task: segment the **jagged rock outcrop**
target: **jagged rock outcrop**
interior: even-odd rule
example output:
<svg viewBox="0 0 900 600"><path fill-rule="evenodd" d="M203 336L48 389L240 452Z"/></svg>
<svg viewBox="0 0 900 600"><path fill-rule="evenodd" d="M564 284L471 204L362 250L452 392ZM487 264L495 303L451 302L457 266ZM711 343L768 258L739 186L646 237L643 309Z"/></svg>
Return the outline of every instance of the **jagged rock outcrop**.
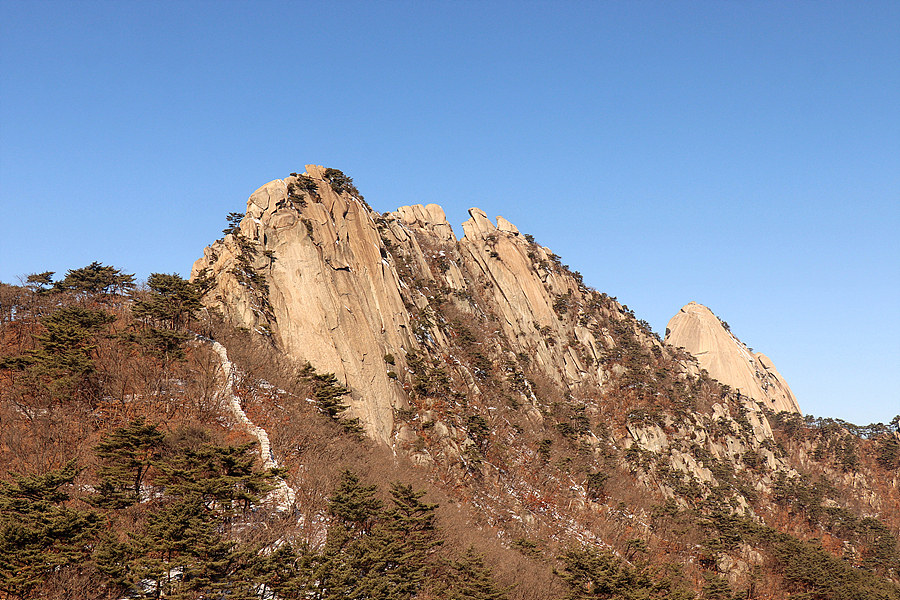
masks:
<svg viewBox="0 0 900 600"><path fill-rule="evenodd" d="M607 377L598 359L615 342L598 324L583 313L591 293L559 264L559 259L548 250L524 238L513 224L499 216L495 225L481 209L473 208L463 227L464 237L457 240L441 208L435 204L410 206L382 215L372 211L359 196L346 189L334 190L324 168L308 164L304 174L270 182L251 194L239 229L213 244L193 266L192 277L206 276L215 282L204 303L219 310L234 323L272 336L276 344L296 360L311 362L320 372L332 372L352 390L351 412L374 438L389 444L393 431L393 412L407 406L410 378L405 355L428 347L429 351L448 353L449 345L444 329L431 321L433 298L422 290L430 289L449 296L460 311L490 317L516 352L527 354L554 383L570 385L592 381L598 385ZM603 311L608 316L624 319L625 311L613 300ZM316 184L316 191L297 192L311 181ZM394 365L384 362L387 355L394 357ZM661 345L654 337L646 343Z"/></svg>
<svg viewBox="0 0 900 600"><path fill-rule="evenodd" d="M207 248L192 270L192 278L204 271L216 280L215 288L206 296L207 303L220 309L234 323L273 335L279 346L295 359L310 362L321 372L333 372L354 391L352 410L375 439L389 440L393 424L392 411L405 405L405 396L399 384L388 376L383 356L410 346L410 321L399 292L400 278L381 252L382 244L370 211L358 197L334 191L324 177L325 169L308 165L306 174L319 184L317 192L290 199L287 185L297 182L295 177L269 182L251 195L239 233L231 234Z"/></svg>
<svg viewBox="0 0 900 600"><path fill-rule="evenodd" d="M418 377L407 358L418 353L451 358L452 373L476 400L479 393L478 370L454 360L454 334L442 306L450 305L463 319L485 324L490 331L478 354L491 361L506 361L509 377L514 377L522 357L548 381L562 389L600 390L607 381L639 375L630 361L650 349L661 358L671 352L616 301L589 289L548 249L536 244L502 216L494 224L481 209L472 208L458 240L441 207L434 204L407 206L382 215L371 210L354 189L333 178L335 172L309 164L306 173L267 183L251 195L240 227L206 249L193 268L192 277L208 276L214 283L203 302L221 311L233 323L270 336L276 345L297 361L308 361L321 372L333 372L351 391L349 417L357 417L370 436L387 444L398 442L394 412L408 408ZM711 376L772 409L798 411L793 395L765 355L752 355L707 308L691 303L670 322L668 342L692 352ZM528 381L521 377L516 387L526 405L534 400ZM696 365L676 361L675 368L684 378L696 375ZM540 422L542 412L531 409L530 418ZM447 444L465 443L465 434Z"/></svg>
<svg viewBox="0 0 900 600"><path fill-rule="evenodd" d="M775 411L801 412L798 404L786 381L778 373L770 359L761 353L754 353L723 325L721 321L706 306L690 301L667 324L666 343L683 348L697 358L700 366L712 377L736 390L753 401L758 402Z"/></svg>

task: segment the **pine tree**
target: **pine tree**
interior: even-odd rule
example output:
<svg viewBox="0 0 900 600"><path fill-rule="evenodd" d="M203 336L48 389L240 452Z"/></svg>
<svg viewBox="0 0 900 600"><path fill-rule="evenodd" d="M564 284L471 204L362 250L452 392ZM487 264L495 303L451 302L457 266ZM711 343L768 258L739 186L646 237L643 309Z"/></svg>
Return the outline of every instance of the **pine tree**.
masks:
<svg viewBox="0 0 900 600"><path fill-rule="evenodd" d="M139 332L122 335L123 339L139 344L146 354L159 358L165 363L183 360L186 356L182 345L192 337L189 333L171 329L148 327Z"/></svg>
<svg viewBox="0 0 900 600"><path fill-rule="evenodd" d="M243 213L235 212L231 212L225 217L228 223L228 227L222 230L223 234L227 235L231 234L237 236L240 232L240 223L246 215Z"/></svg>
<svg viewBox="0 0 900 600"><path fill-rule="evenodd" d="M202 498L197 495L190 495L168 503L151 514L142 533L134 537L130 546L132 556L131 567L131 580L135 583L143 581L153 581L149 596L155 598L164 596L168 598L188 597L191 592L206 592L229 588L232 568L236 561L233 542L225 540L217 526L217 520L210 515Z"/></svg>
<svg viewBox="0 0 900 600"><path fill-rule="evenodd" d="M225 535L239 510L247 511L260 497L272 488L271 479L280 473L274 469L263 472L256 470L255 442L234 446L219 446L208 442L202 432L179 430L165 439L165 448L149 461L155 471L154 483L166 492L163 496L152 501L149 516L141 529L124 548L117 549L126 553L127 579L135 590L141 587L141 582L153 582L148 597L184 598L217 597L223 594L233 600L258 597L256 580L269 575L261 571L262 565L246 547L242 549ZM117 548L110 546L109 553L114 555ZM115 563L106 570L113 572Z"/></svg>
<svg viewBox="0 0 900 600"><path fill-rule="evenodd" d="M622 562L610 552L587 547L569 549L559 558L563 561L565 570L558 575L569 585L570 590L566 598L572 600L635 598L646 599L672 599L687 600L696 596L680 588L672 580L664 578L655 579L652 573L646 570L647 563L634 567Z"/></svg>
<svg viewBox="0 0 900 600"><path fill-rule="evenodd" d="M703 596L704 600L728 600L732 598L732 594L731 589L726 580L714 573L706 573L705 578L706 583L703 588Z"/></svg>
<svg viewBox="0 0 900 600"><path fill-rule="evenodd" d="M360 598L382 598L386 600L407 600L413 597L424 583L431 552L440 542L434 522L436 505L421 502L424 491L414 491L411 486L393 482L391 486L392 507L382 511L372 528L352 546L351 563L354 572L360 574L353 593Z"/></svg>
<svg viewBox="0 0 900 600"><path fill-rule="evenodd" d="M53 283L52 277L56 272L50 271L43 272L29 275L26 280L27 287L31 289L35 292L41 294L51 291Z"/></svg>
<svg viewBox="0 0 900 600"><path fill-rule="evenodd" d="M96 261L85 267L68 271L64 279L54 284L54 291L71 291L82 294L94 294L101 293L106 294L123 292L135 288L133 275L126 274L111 266L106 266Z"/></svg>
<svg viewBox="0 0 900 600"><path fill-rule="evenodd" d="M450 569L447 579L447 588L445 592L447 600L506 600L509 589L500 587L494 582L491 570L485 566L483 556L470 546L465 554L450 563Z"/></svg>
<svg viewBox="0 0 900 600"><path fill-rule="evenodd" d="M102 331L104 327L114 321L114 317L105 311L87 309L76 306L70 306L56 311L40 320L46 331L35 337L41 346L33 355L33 361L38 373L56 379L76 379L86 376L94 371L94 363L91 355L96 346L93 342L95 336Z"/></svg>
<svg viewBox="0 0 900 600"><path fill-rule="evenodd" d="M341 414L350 407L343 403L343 397L349 394L350 390L338 382L336 376L332 373L317 374L313 366L307 362L300 374L301 379L309 381L313 386L313 394L318 408L332 419L338 422L348 431L352 433L357 433L361 430L359 426L359 419L342 418Z"/></svg>
<svg viewBox="0 0 900 600"><path fill-rule="evenodd" d="M156 481L165 487L167 495L200 498L209 511L215 508L227 516L239 508L246 510L274 487L270 481L281 473L276 468L265 472L256 471L254 467L257 457L254 451L257 442L253 441L239 446L221 446L205 443L196 448L178 448L174 454L151 463L161 472Z"/></svg>
<svg viewBox="0 0 900 600"><path fill-rule="evenodd" d="M39 348L24 355L8 357L0 361L0 368L12 369L23 372L19 384L29 388L28 395L34 398L46 398L50 403L68 400L74 397L91 397L98 383L92 376L95 372L94 353L96 349L96 339L115 318L105 311L88 309L77 306L68 306L43 317L41 321L45 331L35 336Z"/></svg>
<svg viewBox="0 0 900 600"><path fill-rule="evenodd" d="M149 298L135 302L132 311L136 318L177 330L187 326L195 311L202 309L201 299L204 292L198 283L185 280L177 274L168 274L152 273L148 279L147 283L150 290Z"/></svg>
<svg viewBox="0 0 900 600"><path fill-rule="evenodd" d="M374 485L367 486L362 484L358 476L350 470L344 470L341 474L341 481L329 500L327 512L349 531L358 536L366 533L380 514L383 504L379 499L375 497L378 487Z"/></svg>
<svg viewBox="0 0 900 600"><path fill-rule="evenodd" d="M339 194L344 192L348 192L356 196L359 196L359 192L353 184L353 180L338 169L327 168L324 174L324 178L330 185L334 192Z"/></svg>
<svg viewBox="0 0 900 600"><path fill-rule="evenodd" d="M391 500L394 506L386 511L384 529L391 544L392 577L399 591L404 594L413 595L423 584L432 554L435 548L441 544L435 524L435 511L439 505L421 502L425 491L416 491L410 486L395 481L391 486Z"/></svg>
<svg viewBox="0 0 900 600"><path fill-rule="evenodd" d="M52 573L90 559L93 545L101 529L101 518L94 511L79 511L63 504L70 498L61 488L72 483L79 472L73 460L61 468L41 475L25 476L14 474L12 482L0 482L0 589L12 597L31 597L30 592Z"/></svg>
<svg viewBox="0 0 900 600"><path fill-rule="evenodd" d="M318 559L318 554L311 552L305 545L296 550L289 542L274 549L258 547L247 553L247 560L239 574L242 581L251 583L257 591L265 590L281 598L301 598L310 597L309 590L315 589L312 564Z"/></svg>
<svg viewBox="0 0 900 600"><path fill-rule="evenodd" d="M343 471L339 485L329 501L329 513L334 519L322 552L308 561L309 574L304 591L309 597L325 600L341 598L391 600L409 600L422 586L430 550L438 544L434 522L434 505L420 502L424 493L413 491L411 487L398 484L392 486L392 507L385 510L381 501L376 497L377 485L364 486L353 472Z"/></svg>
<svg viewBox="0 0 900 600"><path fill-rule="evenodd" d="M104 463L98 470L98 475L101 479L100 493L93 501L99 506L110 508L122 508L141 501L141 484L153 460L162 448L164 436L155 425L146 423L142 416L125 427L118 429L95 447L95 453Z"/></svg>

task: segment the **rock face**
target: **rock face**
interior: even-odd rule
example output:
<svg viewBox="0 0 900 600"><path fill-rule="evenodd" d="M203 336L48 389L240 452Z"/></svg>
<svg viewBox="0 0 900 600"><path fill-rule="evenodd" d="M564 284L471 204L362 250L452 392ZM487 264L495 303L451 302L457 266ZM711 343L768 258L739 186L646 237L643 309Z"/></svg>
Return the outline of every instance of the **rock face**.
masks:
<svg viewBox="0 0 900 600"><path fill-rule="evenodd" d="M462 224L463 238L457 239L441 207L434 204L401 207L392 213L374 213L340 172L308 164L305 173L273 181L256 190L248 200L246 214L236 229L207 248L193 266L192 278L206 277L213 283L203 302L221 311L232 323L266 335L293 360L310 363L320 372L332 372L351 392L349 416L357 418L370 436L388 445L403 444L397 413L408 409L423 376L420 356L439 357L450 366L446 374L467 390L471 400L477 402L485 368L500 376L494 365L502 365L502 377L534 422L543 419L525 369L557 389L596 395L608 382L634 378L639 355L674 361L674 354L616 300L584 286L579 275L568 270L550 250L540 246L501 216L493 223L480 208L469 209L470 218ZM792 394L764 355L754 356L721 326L709 310L691 303L670 324L670 342L692 351L712 376L776 410L798 410ZM696 365L676 361L674 372L683 380L696 374ZM460 343L473 336L465 327L479 329L478 341ZM473 443L463 435L452 444ZM470 362L454 358L463 352Z"/></svg>
<svg viewBox="0 0 900 600"><path fill-rule="evenodd" d="M207 295L206 302L218 308L236 324L273 335L279 346L295 359L312 363L320 372L332 372L355 391L351 409L375 439L387 440L391 435L393 408L402 408L406 400L402 388L388 376L383 356L409 346L409 317L399 293L400 282L395 271L381 253L382 243L369 210L362 201L346 193L336 193L324 179L325 169L308 165L306 174L318 183L318 191L296 201L289 198L288 186L298 178L270 181L251 195L239 231L212 245L194 265L191 276L196 277L203 269L216 280L216 287Z"/></svg>
<svg viewBox="0 0 900 600"><path fill-rule="evenodd" d="M215 284L203 300L236 324L270 336L293 359L310 362L320 372L332 372L352 390L351 411L373 438L389 443L394 433L394 411L406 409L413 380L406 357L410 352L450 353L447 329L433 322L435 303L448 299L460 313L489 317L510 348L486 348L492 355L524 353L553 382L568 386L583 383L601 384L607 377L599 359L613 341L597 321L579 313L578 307L599 295L576 280L549 250L525 239L513 224L499 216L495 225L480 208L469 209L471 218L461 225L466 235L458 241L440 206L432 204L402 207L392 213L377 214L350 190L334 191L324 168L307 164L305 174L272 181L253 192L247 203L247 211L237 230L210 246L193 266L192 277L208 276ZM608 300L604 315L624 319L627 313L615 300ZM316 192L298 193L298 185L316 183ZM661 343L646 335L648 345Z"/></svg>
<svg viewBox="0 0 900 600"><path fill-rule="evenodd" d="M676 347L682 347L698 359L700 367L706 370L710 376L738 391L743 395L776 411L801 412L798 404L786 381L780 376L770 359L761 353L753 353L731 333L707 307L690 301L668 322L665 342Z"/></svg>

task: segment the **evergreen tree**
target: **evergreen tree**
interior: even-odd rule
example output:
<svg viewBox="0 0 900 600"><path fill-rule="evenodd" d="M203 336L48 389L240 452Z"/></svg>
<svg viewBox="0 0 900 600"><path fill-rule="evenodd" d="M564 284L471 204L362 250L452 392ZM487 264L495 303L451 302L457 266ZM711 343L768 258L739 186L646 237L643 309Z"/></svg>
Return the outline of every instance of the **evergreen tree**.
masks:
<svg viewBox="0 0 900 600"><path fill-rule="evenodd" d="M147 448L156 453L149 461L155 472L154 483L165 492L150 503L150 514L140 531L126 544L105 549L112 559L104 563L104 570L114 574L118 559L127 568L125 577L135 591L144 589L145 597L196 598L223 595L229 599L258 598L258 581L272 575L262 569L273 565L255 559L250 549L240 547L226 536L238 510L245 511L272 487L270 480L279 474L278 469L261 472L255 469L256 456L253 442L237 446L219 446L208 442L203 432L180 430L169 436L157 453L157 432L138 422L127 429L137 440L153 442ZM111 445L116 452L125 452L135 444L116 443ZM131 438L120 434L115 441Z"/></svg>
<svg viewBox="0 0 900 600"><path fill-rule="evenodd" d="M308 592L315 589L312 565L318 560L318 555L312 552L305 546L295 549L289 542L274 548L257 548L252 552L247 553L248 561L240 573L242 581L250 582L258 592L274 593L278 598L299 598L314 597ZM257 592L257 598L263 595Z"/></svg>
<svg viewBox="0 0 900 600"><path fill-rule="evenodd" d="M410 600L422 586L431 551L439 542L434 524L435 505L421 502L424 492L416 492L409 486L394 483L391 491L393 506L385 510L380 500L375 497L377 486L364 486L353 472L344 471L339 484L329 501L329 514L334 518L322 553L308 559L308 574L303 591L309 597L324 600L341 598L391 600Z"/></svg>
<svg viewBox="0 0 900 600"><path fill-rule="evenodd" d="M239 557L234 551L235 544L225 539L217 526L217 520L210 515L202 498L198 495L190 495L168 503L151 514L142 533L134 537L130 547L133 558L131 562L131 578L133 582L152 581L148 596L154 598L164 597L169 598L194 597L198 593L229 589Z"/></svg>
<svg viewBox="0 0 900 600"><path fill-rule="evenodd" d="M324 178L329 184L333 191L339 194L344 192L348 192L356 196L359 196L359 192L353 184L353 179L347 176L340 170L331 168L327 168L324 174Z"/></svg>
<svg viewBox="0 0 900 600"><path fill-rule="evenodd" d="M350 470L344 470L341 474L341 481L329 500L328 507L328 513L337 519L337 523L358 536L366 533L380 514L383 504L376 496L378 485L365 486L361 483L359 477Z"/></svg>
<svg viewBox="0 0 900 600"><path fill-rule="evenodd" d="M230 212L226 217L229 226L223 229L223 234L227 235L231 234L237 236L240 232L240 223L244 217L244 213L236 212Z"/></svg>
<svg viewBox="0 0 900 600"><path fill-rule="evenodd" d="M73 460L61 468L41 475L25 476L14 474L12 482L0 482L0 589L11 597L31 597L31 591L52 574L71 565L79 564L90 559L93 545L101 529L101 518L94 511L80 511L63 504L70 498L61 488L72 483L78 472Z"/></svg>
<svg viewBox="0 0 900 600"><path fill-rule="evenodd" d="M96 348L95 339L115 318L105 311L89 309L76 306L68 306L43 317L40 322L46 330L34 337L39 345L37 349L25 355L9 357L0 362L0 368L10 368L26 372L25 382L49 394L51 399L61 399L69 396L73 391L78 392L78 386L85 383L95 371L93 353Z"/></svg>
<svg viewBox="0 0 900 600"><path fill-rule="evenodd" d="M100 494L94 500L97 505L109 508L122 508L140 501L142 497L141 484L153 460L162 447L164 436L155 425L146 423L142 416L126 426L115 431L95 447L95 453L104 463L98 470L98 475L101 479Z"/></svg>
<svg viewBox="0 0 900 600"><path fill-rule="evenodd" d="M483 556L470 546L464 555L451 562L445 592L447 600L506 600L508 589L499 587L493 579L491 569L485 566Z"/></svg>
<svg viewBox="0 0 900 600"><path fill-rule="evenodd" d="M289 194L293 192L292 185L297 191L307 192L311 194L318 195L318 184L310 176L303 174L291 173L291 176L296 178L296 183L290 184L288 186L288 190Z"/></svg>
<svg viewBox="0 0 900 600"><path fill-rule="evenodd" d="M391 560L392 576L401 592L413 595L424 582L432 553L436 547L442 544L435 523L435 511L439 505L421 502L425 491L415 491L411 486L394 481L390 492L393 505L386 513L385 531L392 544Z"/></svg>
<svg viewBox="0 0 900 600"><path fill-rule="evenodd" d="M732 591L726 580L714 573L706 573L705 578L706 583L703 588L703 596L704 600L729 600L732 596Z"/></svg>
<svg viewBox="0 0 900 600"><path fill-rule="evenodd" d="M135 287L133 275L123 273L122 271L111 266L105 266L98 262L93 262L82 269L69 270L63 280L54 284L54 291L71 291L83 294L95 294L99 293L108 294L122 293Z"/></svg>
<svg viewBox="0 0 900 600"><path fill-rule="evenodd" d="M646 569L646 565L634 567L623 563L609 551L601 551L591 548L571 548L560 557L564 564L564 572L558 574L569 586L568 600L601 599L605 600L652 599L660 598L686 600L696 596L678 587L670 579L656 579Z"/></svg>
<svg viewBox="0 0 900 600"><path fill-rule="evenodd" d="M174 329L180 329L186 326L193 316L194 312L202 308L201 299L204 291L198 283L185 280L177 274L168 274L152 273L148 279L148 286L150 290L149 298L135 302L132 311L136 318Z"/></svg>
<svg viewBox="0 0 900 600"><path fill-rule="evenodd" d="M130 333L122 336L123 339L139 344L146 354L160 359L165 363L184 360L186 355L182 344L192 338L189 334L171 329L149 327L136 333Z"/></svg>
<svg viewBox="0 0 900 600"><path fill-rule="evenodd" d="M359 576L354 592L357 598L383 598L387 600L406 600L413 597L423 585L428 567L431 550L440 543L434 523L434 512L437 505L420 502L425 492L415 490L410 486L393 482L391 492L393 507L383 511L371 529L351 547L351 567Z"/></svg>
<svg viewBox="0 0 900 600"><path fill-rule="evenodd" d="M66 390L83 382L94 372L93 353L97 346L93 343L95 338L106 326L116 320L113 316L103 311L70 306L59 310L42 319L46 333L36 336L41 348L33 355L34 361L33 374L46 382L52 394L58 397L64 395Z"/></svg>
<svg viewBox="0 0 900 600"><path fill-rule="evenodd" d="M884 468L890 470L896 470L900 465L900 440L895 433L883 435L878 443L877 450L877 462Z"/></svg>
<svg viewBox="0 0 900 600"><path fill-rule="evenodd" d="M360 431L359 420L342 418L341 414L350 407L343 402L343 398L349 394L350 390L338 382L336 376L332 373L317 374L313 366L307 362L300 373L300 378L310 382L313 387L313 396L319 409L331 419L340 423L347 431L355 433Z"/></svg>
<svg viewBox="0 0 900 600"><path fill-rule="evenodd" d="M276 468L262 473L253 468L258 457L254 451L257 442L253 441L239 446L220 446L206 443L197 448L180 448L172 455L152 462L160 473L156 482L164 486L168 495L182 497L195 497L201 499L208 511L215 509L229 517L237 508L248 509L273 487L270 481L281 473Z"/></svg>
<svg viewBox="0 0 900 600"><path fill-rule="evenodd" d="M52 276L56 273L51 271L45 271L47 272L38 273L29 275L26 280L27 287L38 293L46 293L52 290L53 283Z"/></svg>

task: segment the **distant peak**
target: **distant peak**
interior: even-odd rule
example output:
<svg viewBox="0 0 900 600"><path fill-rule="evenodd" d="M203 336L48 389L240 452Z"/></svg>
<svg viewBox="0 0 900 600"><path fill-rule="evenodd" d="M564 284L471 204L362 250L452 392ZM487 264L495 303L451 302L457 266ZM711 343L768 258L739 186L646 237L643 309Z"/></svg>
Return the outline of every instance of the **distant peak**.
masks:
<svg viewBox="0 0 900 600"><path fill-rule="evenodd" d="M683 348L696 357L701 368L706 369L712 377L738 391L743 395L776 411L800 412L796 399L787 384L778 373L770 359L763 354L755 354L734 335L727 323L715 315L708 307L693 301L685 305L667 324L665 342Z"/></svg>

